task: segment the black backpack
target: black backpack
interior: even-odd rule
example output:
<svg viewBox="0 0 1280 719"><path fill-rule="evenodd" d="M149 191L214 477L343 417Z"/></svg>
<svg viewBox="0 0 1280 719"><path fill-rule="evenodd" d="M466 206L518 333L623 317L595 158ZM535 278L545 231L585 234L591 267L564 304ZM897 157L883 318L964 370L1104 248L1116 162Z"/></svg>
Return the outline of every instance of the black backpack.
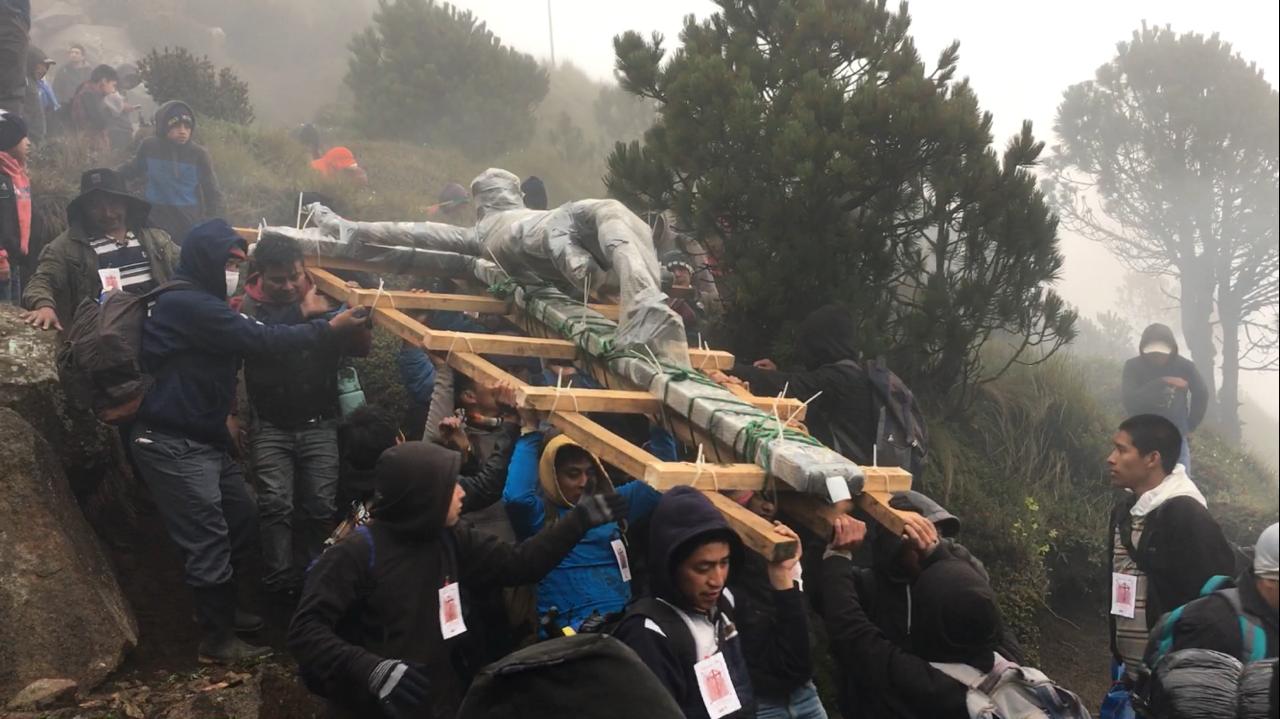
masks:
<svg viewBox="0 0 1280 719"><path fill-rule="evenodd" d="M665 687L632 650L620 641L605 634L589 633L546 640L517 651L483 669L477 676L463 700L457 719L530 719L570 717L585 719L682 719L684 715Z"/></svg>
<svg viewBox="0 0 1280 719"><path fill-rule="evenodd" d="M133 419L153 379L141 370L140 361L143 323L153 302L164 292L194 287L189 281L175 280L163 284L146 294L136 295L120 290L107 291L99 302L86 297L78 307L57 359L60 375L69 397L82 406L90 406L100 420L109 424L125 424Z"/></svg>
<svg viewBox="0 0 1280 719"><path fill-rule="evenodd" d="M865 451L864 462L871 462L878 466L895 466L908 470L917 480L921 475L928 452L928 432L924 418L909 387L880 360L867 360L860 364L851 360L842 360L836 364L853 367L864 374L870 387L872 415L874 419L874 446L870 448L857 447L852 438L840 436L836 425L832 428L837 451L845 453L851 448Z"/></svg>

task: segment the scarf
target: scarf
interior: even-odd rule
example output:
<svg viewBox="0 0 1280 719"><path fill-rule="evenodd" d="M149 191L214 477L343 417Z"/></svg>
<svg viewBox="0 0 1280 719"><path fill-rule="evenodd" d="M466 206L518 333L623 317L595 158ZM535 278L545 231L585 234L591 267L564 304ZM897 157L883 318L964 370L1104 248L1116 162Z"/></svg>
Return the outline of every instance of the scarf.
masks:
<svg viewBox="0 0 1280 719"><path fill-rule="evenodd" d="M10 176L14 189L19 229L19 243L20 255L25 257L28 253L32 212L30 182L25 166L9 153L0 151L0 172Z"/></svg>
<svg viewBox="0 0 1280 719"><path fill-rule="evenodd" d="M1156 487L1140 496L1130 510L1130 514L1134 517L1144 517L1164 503L1176 497L1183 496L1191 496L1203 506L1207 506L1207 502L1202 494L1186 473L1184 466L1179 463L1172 472Z"/></svg>

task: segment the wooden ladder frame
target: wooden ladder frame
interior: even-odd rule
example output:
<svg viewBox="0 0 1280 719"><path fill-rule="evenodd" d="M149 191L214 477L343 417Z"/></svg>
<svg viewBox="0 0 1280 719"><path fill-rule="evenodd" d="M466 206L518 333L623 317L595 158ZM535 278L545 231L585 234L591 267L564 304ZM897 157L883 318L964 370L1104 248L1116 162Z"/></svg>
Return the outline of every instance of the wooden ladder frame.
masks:
<svg viewBox="0 0 1280 719"><path fill-rule="evenodd" d="M328 271L334 269L396 274L397 269L365 261L309 256L305 260L318 291L347 305L370 307L374 324L442 359L450 368L484 384L504 383L516 388L516 401L525 408L549 412L550 423L600 459L660 491L690 485L704 492L747 546L772 562L795 555L798 543L774 532L771 524L717 490L777 490L780 509L822 537L830 537L832 518L853 506L833 506L826 498L794 492L783 482L770 482L764 469L753 463L704 461L706 457L735 457L734 450L665 408L660 399L617 376L599 362L588 362L591 373L608 389L533 387L481 356L489 354L573 361L582 358L577 344L556 336L553 330L515 308L509 301L482 295L377 290L353 286ZM703 445L703 463L664 461L599 424L584 414L593 412L643 414L663 424L690 447ZM865 467L864 491L853 501L871 517L899 535L904 527L899 511L889 507L890 494L911 488L911 474L897 467ZM505 316L529 335L525 337L437 330L406 313L429 310L468 311ZM754 396L739 386L730 390L762 411L803 419L806 407L797 399ZM728 352L690 347L690 363L697 368L731 369L735 358ZM610 320L619 317L617 305L590 305ZM258 230L237 230L249 243L257 240Z"/></svg>

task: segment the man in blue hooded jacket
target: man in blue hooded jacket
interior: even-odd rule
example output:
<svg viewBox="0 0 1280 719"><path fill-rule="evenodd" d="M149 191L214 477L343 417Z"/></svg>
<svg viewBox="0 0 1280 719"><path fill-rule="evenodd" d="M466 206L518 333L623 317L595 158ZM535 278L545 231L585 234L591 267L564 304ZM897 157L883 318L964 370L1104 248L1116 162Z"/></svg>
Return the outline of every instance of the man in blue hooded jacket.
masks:
<svg viewBox="0 0 1280 719"><path fill-rule="evenodd" d="M143 326L140 364L155 381L143 400L130 435L132 456L152 494L170 536L183 554L187 584L193 588L198 616L205 633L199 647L199 660L204 663L230 662L266 653L236 638L236 631L252 631L261 626L261 619L238 612L232 560L249 547L256 527L255 507L246 490L241 470L231 454L233 446L229 419L234 405L238 368L244 355L291 352L334 341L363 327L367 319L363 309L351 309L328 320L318 319L298 325L265 325L233 311L225 300L235 287L247 245L224 220L211 220L191 230L183 247L175 279L183 284L173 285L159 296Z"/></svg>

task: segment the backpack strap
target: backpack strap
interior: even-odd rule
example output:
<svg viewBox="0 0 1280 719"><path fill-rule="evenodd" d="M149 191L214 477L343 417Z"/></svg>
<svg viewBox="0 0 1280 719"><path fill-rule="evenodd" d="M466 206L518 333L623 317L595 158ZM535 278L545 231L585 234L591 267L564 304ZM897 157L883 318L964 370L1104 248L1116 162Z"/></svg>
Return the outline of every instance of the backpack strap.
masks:
<svg viewBox="0 0 1280 719"><path fill-rule="evenodd" d="M1241 631L1241 660L1246 663L1260 661L1266 658L1267 642L1265 631L1260 625L1252 620L1251 616L1244 610L1240 596L1239 589L1234 587L1216 592L1216 595L1226 600L1237 618Z"/></svg>
<svg viewBox="0 0 1280 719"><path fill-rule="evenodd" d="M196 289L196 285L187 280L179 279L172 279L160 284L142 296L142 300L147 303L153 302L163 294L173 290L190 289Z"/></svg>
<svg viewBox="0 0 1280 719"><path fill-rule="evenodd" d="M645 596L633 603L627 610L627 616L641 616L655 623L668 640L681 665L691 668L697 661L695 643L692 634L684 620L674 608L659 599Z"/></svg>

